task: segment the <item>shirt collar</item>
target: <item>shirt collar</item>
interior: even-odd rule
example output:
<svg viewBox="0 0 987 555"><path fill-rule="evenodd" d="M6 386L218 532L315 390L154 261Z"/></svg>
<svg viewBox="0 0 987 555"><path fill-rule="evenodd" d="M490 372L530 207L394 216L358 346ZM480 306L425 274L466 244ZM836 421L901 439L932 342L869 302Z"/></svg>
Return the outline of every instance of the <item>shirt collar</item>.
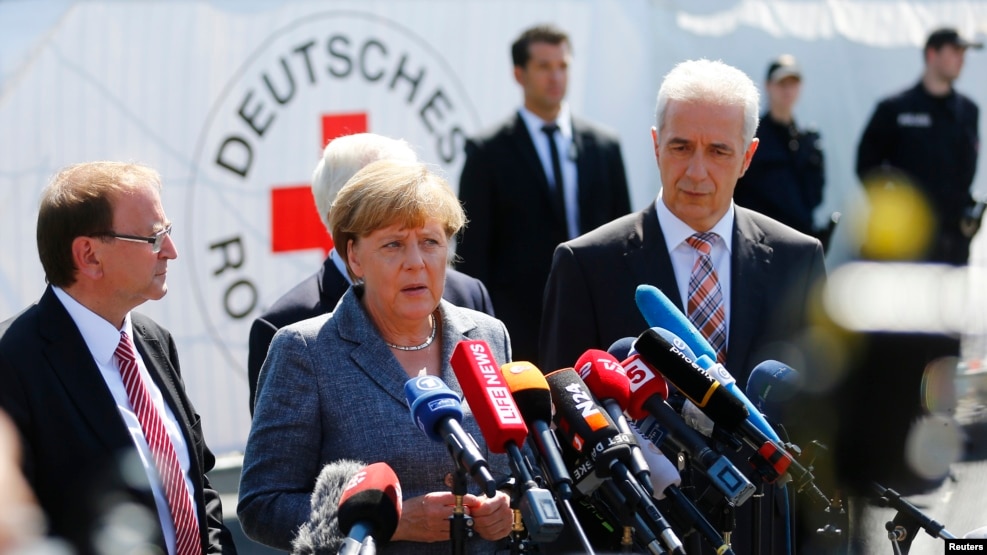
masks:
<svg viewBox="0 0 987 555"><path fill-rule="evenodd" d="M668 252L672 251L684 243L686 239L698 232L696 231L670 211L664 203L661 191L660 190L655 203L657 217L665 239ZM732 251L732 239L735 217L735 209L732 199L730 206L725 214L713 227L710 231L720 237L728 252Z"/></svg>
<svg viewBox="0 0 987 555"><path fill-rule="evenodd" d="M523 106L520 107L518 112L524 122L527 129L532 137L536 136L536 133L541 133L541 127L549 123L554 123L559 126L559 132L564 139L570 140L573 136L570 112L569 106L567 102L562 102L559 114L554 122L544 120L527 109Z"/></svg>
<svg viewBox="0 0 987 555"><path fill-rule="evenodd" d="M110 323L80 303L59 287L52 287L53 291L77 326L94 359L98 363L110 365L120 340L120 332L125 331L133 339L131 315L128 311L125 317L122 329L118 330Z"/></svg>

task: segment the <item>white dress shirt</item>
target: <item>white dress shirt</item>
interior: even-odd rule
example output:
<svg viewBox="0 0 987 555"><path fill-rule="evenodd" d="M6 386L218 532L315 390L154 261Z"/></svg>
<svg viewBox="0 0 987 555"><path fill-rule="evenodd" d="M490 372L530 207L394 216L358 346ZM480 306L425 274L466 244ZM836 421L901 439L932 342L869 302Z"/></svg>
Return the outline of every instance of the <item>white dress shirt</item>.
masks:
<svg viewBox="0 0 987 555"><path fill-rule="evenodd" d="M139 420L132 407L121 376L115 352L120 341L121 331L126 331L136 345L130 314L126 316L122 330L117 329L107 321L77 301L59 287L53 287L54 293L66 309L80 332L113 398L138 451L150 483L169 554L175 555L175 532L174 525L161 480ZM161 392L149 374L139 351L135 350L139 372L145 386L175 448L193 507L197 505L192 494L194 487L189 475L190 461L189 450L174 413L164 400Z"/></svg>
<svg viewBox="0 0 987 555"><path fill-rule="evenodd" d="M655 203L657 216L671 260L683 307L687 310L688 304L688 289L693 267L699 255L698 251L685 241L697 232L670 211L663 201L660 191ZM731 288L731 243L735 218L735 209L732 200L729 209L710 231L719 237L713 242L710 256L720 285L724 306L727 337L727 346L729 342L729 332Z"/></svg>

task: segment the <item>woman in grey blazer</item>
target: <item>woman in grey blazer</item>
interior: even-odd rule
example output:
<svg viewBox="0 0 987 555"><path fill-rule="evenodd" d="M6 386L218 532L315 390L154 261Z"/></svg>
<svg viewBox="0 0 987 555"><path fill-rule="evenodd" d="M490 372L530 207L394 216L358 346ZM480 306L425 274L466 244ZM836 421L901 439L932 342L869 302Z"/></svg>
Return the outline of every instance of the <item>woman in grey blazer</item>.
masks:
<svg viewBox="0 0 987 555"><path fill-rule="evenodd" d="M331 313L284 327L276 335L260 373L254 417L244 458L238 513L244 531L255 540L283 550L336 552L345 534L339 530L336 512L343 484L364 465L384 461L394 469L403 491L403 511L390 543L379 548L381 553L448 553L454 463L443 444L429 440L413 423L404 395L404 383L423 372L438 377L461 396L462 392L448 361L459 340L486 340L499 363L510 361L510 340L503 323L485 314L455 306L441 299L449 242L465 223L463 210L447 183L418 163L379 160L357 173L340 191L330 211L332 234L354 282ZM470 553L493 553L496 541L509 535L513 519L508 497L502 492L489 499L470 482L470 494L463 499L474 522L475 537L468 541ZM462 425L476 439L495 475L506 476L509 471L505 455L491 455L466 403Z"/></svg>

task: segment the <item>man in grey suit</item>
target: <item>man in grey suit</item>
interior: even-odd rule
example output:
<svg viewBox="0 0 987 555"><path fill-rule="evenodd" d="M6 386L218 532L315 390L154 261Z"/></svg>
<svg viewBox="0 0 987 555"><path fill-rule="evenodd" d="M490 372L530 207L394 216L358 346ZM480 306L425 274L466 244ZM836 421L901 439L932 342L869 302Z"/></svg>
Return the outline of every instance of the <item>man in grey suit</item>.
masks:
<svg viewBox="0 0 987 555"><path fill-rule="evenodd" d="M258 377L273 337L279 329L293 323L330 312L351 284L342 260L334 247L316 273L299 283L281 297L265 312L254 321L250 329L248 359L249 407L253 416ZM320 217L329 231L329 210L338 192L352 176L369 163L382 159L416 161L418 156L405 141L370 133L360 133L336 138L327 145L313 175L312 190ZM443 297L453 304L494 315L494 311L488 291L481 281L450 268L446 272L446 280Z"/></svg>
<svg viewBox="0 0 987 555"><path fill-rule="evenodd" d="M205 445L200 420L183 387L175 341L167 330L131 309L166 295L168 262L178 255L160 199L160 175L146 166L113 162L96 162L73 165L59 172L44 191L38 217L38 249L49 285L38 302L0 325L0 406L13 419L22 440L24 473L48 519L50 534L66 539L79 554L102 552L106 542L121 550L177 554L236 553L229 530L224 527L220 497L205 475L214 467L214 457Z"/></svg>
<svg viewBox="0 0 987 555"><path fill-rule="evenodd" d="M690 282L703 253L689 243L695 235L703 234L710 246L708 255L716 278L718 329L725 365L744 388L751 369L766 358L786 359L768 349L805 326L807 303L814 286L826 276L821 242L762 215L734 205L732 197L738 178L745 172L759 143L754 136L758 121L758 91L752 81L740 71L720 62L704 60L679 63L665 78L659 92L652 137L662 185L658 198L644 210L631 214L557 247L545 294L541 334L542 368L548 370L572 365L587 348L606 348L619 338L638 335L648 327L634 301L638 284L655 284L681 309L690 305ZM736 553L782 553L785 547L767 533L759 552L752 545L750 504L740 507L733 542ZM773 502L765 502L764 523L783 518L771 513Z"/></svg>
<svg viewBox="0 0 987 555"><path fill-rule="evenodd" d="M523 88L524 105L507 120L467 142L459 193L470 221L458 247L459 269L483 281L488 287L499 317L511 332L514 360L537 361L538 333L542 296L554 248L560 243L630 212L630 205L621 151L616 135L572 114L565 98L572 46L566 33L547 24L525 30L512 46L515 81Z"/></svg>

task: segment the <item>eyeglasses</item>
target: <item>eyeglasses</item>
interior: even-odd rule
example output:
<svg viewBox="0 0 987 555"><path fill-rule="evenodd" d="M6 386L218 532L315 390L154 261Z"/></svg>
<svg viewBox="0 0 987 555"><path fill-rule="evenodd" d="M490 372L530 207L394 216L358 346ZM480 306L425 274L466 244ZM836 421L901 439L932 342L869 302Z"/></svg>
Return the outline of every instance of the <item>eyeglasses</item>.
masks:
<svg viewBox="0 0 987 555"><path fill-rule="evenodd" d="M152 253L159 253L163 245L165 237L171 234L173 226L169 226L149 237L121 234L113 232L102 232L93 234L93 236L105 236L132 242L147 243L152 245Z"/></svg>

